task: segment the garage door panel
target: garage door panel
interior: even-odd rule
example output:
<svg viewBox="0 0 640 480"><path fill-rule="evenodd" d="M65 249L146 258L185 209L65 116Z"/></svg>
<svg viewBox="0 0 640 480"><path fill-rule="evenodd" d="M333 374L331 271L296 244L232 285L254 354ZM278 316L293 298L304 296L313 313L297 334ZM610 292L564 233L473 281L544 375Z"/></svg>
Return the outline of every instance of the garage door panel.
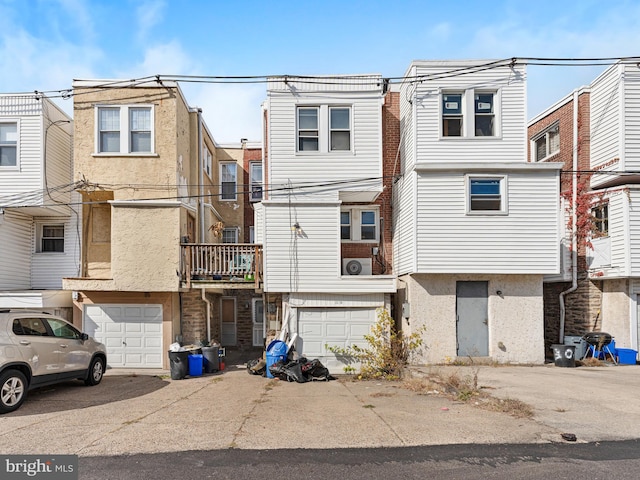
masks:
<svg viewBox="0 0 640 480"><path fill-rule="evenodd" d="M162 334L162 305L114 305L110 304L85 306L85 331L103 343L107 349L107 357L108 365L112 367L161 368L163 363Z"/></svg>
<svg viewBox="0 0 640 480"><path fill-rule="evenodd" d="M317 358L332 371L336 373L341 372L349 360L338 357L325 347L347 348L354 345L364 348L369 347L363 336L370 333L376 317L374 308L304 308L298 310L298 334L302 337L303 347L303 354L309 358Z"/></svg>
<svg viewBox="0 0 640 480"><path fill-rule="evenodd" d="M329 324L329 322L326 326L326 337L342 337L346 336L347 325L344 323L335 323Z"/></svg>

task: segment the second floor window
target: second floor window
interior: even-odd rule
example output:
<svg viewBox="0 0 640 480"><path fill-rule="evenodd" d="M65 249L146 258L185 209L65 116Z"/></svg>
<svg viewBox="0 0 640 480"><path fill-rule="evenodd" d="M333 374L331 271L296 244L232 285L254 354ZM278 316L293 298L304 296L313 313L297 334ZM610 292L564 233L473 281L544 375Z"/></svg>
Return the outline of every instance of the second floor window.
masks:
<svg viewBox="0 0 640 480"><path fill-rule="evenodd" d="M593 225L594 233L594 237L602 237L608 235L608 205L609 204L605 203L592 208Z"/></svg>
<svg viewBox="0 0 640 480"><path fill-rule="evenodd" d="M64 225L42 225L41 244L40 252L64 252Z"/></svg>
<svg viewBox="0 0 640 480"><path fill-rule="evenodd" d="M462 135L463 118L462 109L462 94L458 93L454 93L450 94L444 94L442 97L442 135L446 137Z"/></svg>
<svg viewBox="0 0 640 480"><path fill-rule="evenodd" d="M17 141L18 135L17 122L11 123L0 123L0 167L17 167Z"/></svg>
<svg viewBox="0 0 640 480"><path fill-rule="evenodd" d="M153 134L153 108L149 106L105 106L97 108L97 128L96 151L100 153L134 154L139 153L153 153L154 149Z"/></svg>
<svg viewBox="0 0 640 480"><path fill-rule="evenodd" d="M316 105L314 106L298 106L296 110L297 134L297 151L302 153L313 152L329 153L334 152L348 152L352 150L352 107L341 105Z"/></svg>
<svg viewBox="0 0 640 480"><path fill-rule="evenodd" d="M219 199L223 200L236 201L237 168L237 165L234 163L220 163L221 198Z"/></svg>
<svg viewBox="0 0 640 480"><path fill-rule="evenodd" d="M350 151L350 109L341 107L332 107L329 109L330 115L330 151L343 150Z"/></svg>
<svg viewBox="0 0 640 480"><path fill-rule="evenodd" d="M560 148L560 142L559 127L557 122L541 134L533 138L532 143L532 153L534 161L541 161L559 152Z"/></svg>
<svg viewBox="0 0 640 480"><path fill-rule="evenodd" d="M232 228L224 228L222 234L222 243L228 244L233 243L238 243L238 228L234 227L230 227Z"/></svg>
<svg viewBox="0 0 640 480"><path fill-rule="evenodd" d="M379 212L377 208L368 208L357 207L353 208L344 208L340 213L340 237L343 242L368 242L370 243L377 242L379 237Z"/></svg>
<svg viewBox="0 0 640 480"><path fill-rule="evenodd" d="M469 190L468 211L474 213L480 212L497 213L506 211L503 199L504 195L504 185L505 179L501 177L494 178L488 177L470 177L468 181L469 183Z"/></svg>
<svg viewBox="0 0 640 480"><path fill-rule="evenodd" d="M212 178L212 155L210 151L207 146L204 146L203 151L203 168L205 173L211 178Z"/></svg>
<svg viewBox="0 0 640 480"><path fill-rule="evenodd" d="M258 162L250 162L250 201L258 201L262 200L262 164Z"/></svg>

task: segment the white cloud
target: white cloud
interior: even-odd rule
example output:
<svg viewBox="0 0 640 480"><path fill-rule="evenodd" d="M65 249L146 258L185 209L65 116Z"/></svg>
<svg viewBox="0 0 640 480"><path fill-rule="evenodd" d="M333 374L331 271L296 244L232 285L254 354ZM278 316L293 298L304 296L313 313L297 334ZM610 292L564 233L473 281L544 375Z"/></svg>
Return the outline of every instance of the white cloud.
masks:
<svg viewBox="0 0 640 480"><path fill-rule="evenodd" d="M139 5L136 10L137 16L138 30L137 35L139 39L146 39L151 29L161 22L166 4L165 0L152 0L150 1L146 1Z"/></svg>

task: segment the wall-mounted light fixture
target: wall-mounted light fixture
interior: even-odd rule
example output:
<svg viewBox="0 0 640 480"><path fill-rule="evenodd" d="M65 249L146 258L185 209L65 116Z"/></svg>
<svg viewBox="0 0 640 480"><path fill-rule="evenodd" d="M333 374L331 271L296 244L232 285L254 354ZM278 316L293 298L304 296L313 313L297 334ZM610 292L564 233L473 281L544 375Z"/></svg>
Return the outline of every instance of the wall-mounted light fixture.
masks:
<svg viewBox="0 0 640 480"><path fill-rule="evenodd" d="M298 235L302 234L302 229L299 223L297 222L295 222L292 226L292 231L293 231Z"/></svg>
<svg viewBox="0 0 640 480"><path fill-rule="evenodd" d="M502 298L504 298L504 295L502 291L501 290L497 290L496 292L496 296L497 295Z"/></svg>

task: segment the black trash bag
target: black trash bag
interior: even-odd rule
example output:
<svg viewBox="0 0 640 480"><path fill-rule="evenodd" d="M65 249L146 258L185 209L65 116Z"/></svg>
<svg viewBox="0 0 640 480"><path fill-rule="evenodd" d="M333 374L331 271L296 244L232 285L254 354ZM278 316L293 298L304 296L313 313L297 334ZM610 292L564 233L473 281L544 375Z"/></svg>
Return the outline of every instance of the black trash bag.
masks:
<svg viewBox="0 0 640 480"><path fill-rule="evenodd" d="M269 367L269 371L274 378L278 378L285 379L280 377L282 373L283 375L283 369L285 364L281 361L277 361Z"/></svg>
<svg viewBox="0 0 640 480"><path fill-rule="evenodd" d="M282 371L279 376L280 379L285 380L290 382L303 383L309 381L307 377L303 374L302 368L302 364L299 360L289 362L283 366Z"/></svg>
<svg viewBox="0 0 640 480"><path fill-rule="evenodd" d="M330 373L328 369L317 359L312 360L308 361L304 358L305 362L302 366L302 371L305 376L310 380L315 381L327 381L336 379Z"/></svg>
<svg viewBox="0 0 640 480"><path fill-rule="evenodd" d="M257 358L259 359L249 360L246 365L248 373L253 375L257 375L266 376L266 361L262 358Z"/></svg>

